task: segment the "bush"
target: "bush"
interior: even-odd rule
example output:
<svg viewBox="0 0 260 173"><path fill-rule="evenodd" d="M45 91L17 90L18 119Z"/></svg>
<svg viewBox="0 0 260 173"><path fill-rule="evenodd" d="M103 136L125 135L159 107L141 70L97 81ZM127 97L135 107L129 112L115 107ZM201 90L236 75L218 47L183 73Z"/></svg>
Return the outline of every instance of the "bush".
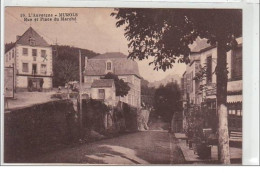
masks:
<svg viewBox="0 0 260 173"><path fill-rule="evenodd" d="M104 127L104 118L105 114L107 114L110 109L111 111L111 108L110 108L103 103L102 101L90 99L90 100L83 99L82 104L82 121L83 127L85 127L89 129L90 130L94 130L100 133L104 132L105 128Z"/></svg>

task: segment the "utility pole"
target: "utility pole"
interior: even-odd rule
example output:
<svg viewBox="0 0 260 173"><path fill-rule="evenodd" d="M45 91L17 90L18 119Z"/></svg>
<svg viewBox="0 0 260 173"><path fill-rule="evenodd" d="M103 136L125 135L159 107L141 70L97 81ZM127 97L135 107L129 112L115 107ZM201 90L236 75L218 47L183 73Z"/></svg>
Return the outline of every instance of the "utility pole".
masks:
<svg viewBox="0 0 260 173"><path fill-rule="evenodd" d="M81 63L82 65L81 58L81 52L79 49L79 119L80 133L81 134L82 129L82 67ZM82 136L80 134L80 137Z"/></svg>

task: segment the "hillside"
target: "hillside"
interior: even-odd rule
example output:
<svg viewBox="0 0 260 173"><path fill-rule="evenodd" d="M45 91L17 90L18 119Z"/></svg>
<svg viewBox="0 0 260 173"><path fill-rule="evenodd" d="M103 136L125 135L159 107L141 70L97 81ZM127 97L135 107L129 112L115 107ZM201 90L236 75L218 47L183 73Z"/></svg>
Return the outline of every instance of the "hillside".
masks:
<svg viewBox="0 0 260 173"><path fill-rule="evenodd" d="M63 86L65 85L66 81L74 81L74 80L78 81L79 79L79 50L81 50L82 64L82 70L84 70L85 62L84 58L86 57L90 58L95 56L99 54L94 52L87 49L85 49L74 47L63 45L52 45L53 53L53 76L54 74L53 81L53 85L54 87Z"/></svg>
<svg viewBox="0 0 260 173"><path fill-rule="evenodd" d="M166 85L168 83L173 82L177 82L180 86L181 78L180 76L176 74L173 74L171 75L166 76L164 79L158 81L152 82L151 81L148 85L149 87L153 87L157 88L161 85Z"/></svg>

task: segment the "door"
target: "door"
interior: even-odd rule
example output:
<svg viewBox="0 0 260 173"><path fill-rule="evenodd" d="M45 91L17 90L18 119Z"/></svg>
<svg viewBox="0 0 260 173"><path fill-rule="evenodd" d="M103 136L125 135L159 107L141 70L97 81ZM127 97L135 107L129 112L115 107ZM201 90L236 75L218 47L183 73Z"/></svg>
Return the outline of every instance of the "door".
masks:
<svg viewBox="0 0 260 173"><path fill-rule="evenodd" d="M39 91L41 89L40 84L40 80L42 79L38 78L29 78L28 81L28 90L31 91Z"/></svg>

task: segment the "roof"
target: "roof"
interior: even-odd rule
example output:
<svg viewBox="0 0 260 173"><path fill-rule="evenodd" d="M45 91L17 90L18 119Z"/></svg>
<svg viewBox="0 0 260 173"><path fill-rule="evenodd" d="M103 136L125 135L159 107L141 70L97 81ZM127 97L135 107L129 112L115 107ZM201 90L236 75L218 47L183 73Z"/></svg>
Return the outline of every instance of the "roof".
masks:
<svg viewBox="0 0 260 173"><path fill-rule="evenodd" d="M5 49L5 53L9 51L11 49L17 44L27 45L31 46L30 45L29 39L32 38L35 40L35 46L45 47L49 47L50 45L45 41L43 37L42 37L31 27L30 27L23 33L23 35L18 37L20 38L11 46L6 50Z"/></svg>
<svg viewBox="0 0 260 173"><path fill-rule="evenodd" d="M101 79L97 80L94 80L91 86L93 88L101 88L99 87L104 88L112 87L114 82L114 80L112 79Z"/></svg>
<svg viewBox="0 0 260 173"><path fill-rule="evenodd" d="M119 58L127 58L127 56L120 52L106 52L108 53L98 55L94 57L90 58L93 59L104 59Z"/></svg>
<svg viewBox="0 0 260 173"><path fill-rule="evenodd" d="M207 44L207 39L203 39L197 38L195 42L191 45L190 46L191 52L194 53L199 53L201 52L209 49L214 47L216 46L211 46L208 42Z"/></svg>
<svg viewBox="0 0 260 173"><path fill-rule="evenodd" d="M127 58L127 56L122 53L118 52L109 52L111 53L107 53L96 56L90 59L88 59L87 66L85 71L85 75L89 76L93 76L97 75L99 76L106 75L106 63L109 59L112 63L113 73L117 75L135 75L140 78L141 78L140 73L139 75L139 70L137 62Z"/></svg>
<svg viewBox="0 0 260 173"><path fill-rule="evenodd" d="M41 46L45 47L50 46L44 39L44 38L39 35L32 27L29 27L27 31L25 31L25 32L16 42L16 44L29 45L30 45L29 39L32 38L35 40L35 46Z"/></svg>

